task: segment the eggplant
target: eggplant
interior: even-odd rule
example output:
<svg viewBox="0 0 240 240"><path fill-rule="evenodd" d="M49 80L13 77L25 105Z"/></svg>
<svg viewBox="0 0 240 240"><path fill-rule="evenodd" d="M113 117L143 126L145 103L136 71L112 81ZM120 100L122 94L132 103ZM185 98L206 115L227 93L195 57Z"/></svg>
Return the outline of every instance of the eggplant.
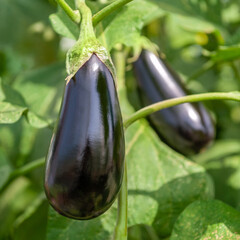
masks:
<svg viewBox="0 0 240 240"><path fill-rule="evenodd" d="M47 157L44 188L48 199L53 208L61 214L70 218L82 220L94 218L105 212L113 203L120 189L124 170L124 162L125 146L122 119L118 98L113 77L106 65L100 59L93 53L91 57L66 84L64 95L57 125L51 141Z"/></svg>
<svg viewBox="0 0 240 240"><path fill-rule="evenodd" d="M185 155L189 155L198 153L204 150L213 140L215 136L215 129L214 124L210 115L203 105L200 103L186 103L162 110L150 115L148 119L150 123L164 142L177 151ZM133 64L133 69L137 84L138 91L142 107L161 101L172 98L181 97L187 95L188 93L180 78L176 72L169 66L167 62L149 50L143 49L139 57Z"/></svg>

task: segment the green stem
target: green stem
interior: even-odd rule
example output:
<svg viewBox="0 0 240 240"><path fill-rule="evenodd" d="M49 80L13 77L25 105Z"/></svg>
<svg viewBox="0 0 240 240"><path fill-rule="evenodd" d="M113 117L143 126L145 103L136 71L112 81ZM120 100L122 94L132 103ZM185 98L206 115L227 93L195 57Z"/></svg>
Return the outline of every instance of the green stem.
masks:
<svg viewBox="0 0 240 240"><path fill-rule="evenodd" d="M0 193L4 191L9 184L15 179L20 176L21 176L25 175L38 168L43 166L45 164L45 160L46 159L42 158L38 160L36 160L34 161L29 163L22 167L13 171L8 178L8 179L5 183L0 190Z"/></svg>
<svg viewBox="0 0 240 240"><path fill-rule="evenodd" d="M163 109L167 108L184 103L191 102L195 102L211 100L229 100L240 101L240 92L236 92L222 93L215 92L211 93L207 93L191 95L186 96L178 98L175 98L159 102L156 103L148 106L134 113L134 114L124 121L124 127L126 128L136 121L147 116L148 115Z"/></svg>
<svg viewBox="0 0 240 240"><path fill-rule="evenodd" d="M109 15L113 12L130 2L134 0L117 0L105 7L94 15L93 18L93 26L96 26L101 20Z"/></svg>
<svg viewBox="0 0 240 240"><path fill-rule="evenodd" d="M118 196L118 214L117 221L114 233L114 240L127 240L127 226L128 206L128 197L127 176L127 163L125 159L124 173L122 185L120 192ZM126 58L125 53L122 48L122 46L119 46L119 49L114 52L114 61L117 71L117 81L118 89L121 89L125 81L125 74Z"/></svg>
<svg viewBox="0 0 240 240"><path fill-rule="evenodd" d="M80 23L80 14L78 10L74 10L64 1L66 0L56 0L57 2L70 18L72 21L78 24Z"/></svg>
<svg viewBox="0 0 240 240"><path fill-rule="evenodd" d="M128 208L128 196L127 177L127 163L125 159L124 175L122 185L120 192L118 196L118 213L117 222L114 233L114 240L127 240L127 226Z"/></svg>
<svg viewBox="0 0 240 240"><path fill-rule="evenodd" d="M92 23L92 13L89 7L85 4L85 0L76 0L75 3L78 10L79 8L79 11L81 16L80 29L80 33L79 40L80 42L91 38L95 38L95 35Z"/></svg>

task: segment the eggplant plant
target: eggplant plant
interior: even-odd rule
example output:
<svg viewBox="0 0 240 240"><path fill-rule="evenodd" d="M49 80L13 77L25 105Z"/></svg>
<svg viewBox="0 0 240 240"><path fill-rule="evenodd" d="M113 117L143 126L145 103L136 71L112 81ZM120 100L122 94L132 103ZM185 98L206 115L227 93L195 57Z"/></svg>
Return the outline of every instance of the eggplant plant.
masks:
<svg viewBox="0 0 240 240"><path fill-rule="evenodd" d="M227 1L131 0L68 0L30 1L15 0L1 2L0 13L0 220L0 239L24 240L28 239L37 240L130 240L143 239L156 240L229 239L234 240L240 237L239 191L240 141L239 129L240 117L240 60L238 3L234 0Z"/></svg>

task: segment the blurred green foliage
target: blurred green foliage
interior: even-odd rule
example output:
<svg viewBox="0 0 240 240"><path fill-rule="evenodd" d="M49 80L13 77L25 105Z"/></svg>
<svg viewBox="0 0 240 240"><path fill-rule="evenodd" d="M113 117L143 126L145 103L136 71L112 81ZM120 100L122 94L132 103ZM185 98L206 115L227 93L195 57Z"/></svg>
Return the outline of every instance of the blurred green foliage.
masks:
<svg viewBox="0 0 240 240"><path fill-rule="evenodd" d="M107 216L98 219L93 223L84 223L67 220L50 210L43 192L43 182L44 170L43 166L10 180L11 173L37 160L44 159L47 152L54 124L57 118L66 76L64 64L66 51L74 42L67 37L74 38L78 32L77 26L68 19L63 11L58 9L54 0L1 0L0 5L0 224L0 240L32 240L91 239L106 240L115 224L116 206L111 209ZM174 239L190 239L186 232L196 232L196 240L211 236L211 231L217 231L223 236L230 236L230 231L236 231L233 236L225 239L236 239L240 231L239 224L233 224L231 218L239 218L240 180L240 103L219 101L206 103L216 122L216 141L206 152L187 160L163 144L144 120L129 129L127 136L128 145L132 144L128 154L130 178L130 217L129 240L142 239L146 240L167 238ZM195 93L215 91L240 91L240 9L239 0L206 0L202 1L164 0L136 0L104 19L95 30L99 38L111 51L118 42L132 48L140 44L141 35L146 36L157 45L173 68L179 73L191 92ZM129 116L138 105L130 64L127 65L126 83L118 83L123 117ZM95 13L110 1L89 1L88 4ZM214 194L219 201L195 202L200 199L212 199ZM148 167L149 161L159 168L158 174L154 168ZM140 137L134 144L130 143L137 133ZM204 230L195 231L200 223ZM184 165L187 171L181 170ZM199 211L203 211L202 215L198 215ZM231 215L226 217L226 211ZM222 215L217 218L219 211ZM192 219L192 212L196 218ZM63 36L58 35L53 29Z"/></svg>

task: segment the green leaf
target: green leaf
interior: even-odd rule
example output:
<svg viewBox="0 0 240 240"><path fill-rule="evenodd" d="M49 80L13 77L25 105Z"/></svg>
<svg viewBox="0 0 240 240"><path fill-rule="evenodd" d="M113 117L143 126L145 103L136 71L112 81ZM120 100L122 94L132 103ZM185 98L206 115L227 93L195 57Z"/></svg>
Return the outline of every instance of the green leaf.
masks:
<svg viewBox="0 0 240 240"><path fill-rule="evenodd" d="M221 202L222 201L213 200L211 201L196 201L186 208L176 221L170 240L199 240L214 239L235 240L240 238L240 224L239 220L240 216L240 213L231 207Z"/></svg>
<svg viewBox="0 0 240 240"><path fill-rule="evenodd" d="M155 19L163 15L163 12L156 4L146 0L135 0L119 10L113 13L104 19L99 25L97 30L97 36L108 49L110 51L117 43L121 43L127 46L135 46L141 35L141 31L144 26Z"/></svg>
<svg viewBox="0 0 240 240"><path fill-rule="evenodd" d="M51 123L51 120L56 120L58 113L63 93L63 89L65 85L65 78L66 76L64 64L60 62L45 67L39 68L35 70L29 71L21 75L16 79L14 83L13 88L18 90L23 97L29 109L32 113L28 114L29 121L33 123L33 126L36 122L36 116L33 120L33 113L38 116L41 118L49 120ZM39 124L43 126L43 123Z"/></svg>
<svg viewBox="0 0 240 240"><path fill-rule="evenodd" d="M14 123L20 119L22 115L27 109L26 105L23 98L20 93L9 86L3 83L2 79L0 79L0 100L3 102L0 102L0 123Z"/></svg>
<svg viewBox="0 0 240 240"><path fill-rule="evenodd" d="M19 120L21 117L23 113L26 109L26 108L15 105L9 104L11 103L4 102L0 102L0 123L13 123Z"/></svg>
<svg viewBox="0 0 240 240"><path fill-rule="evenodd" d="M61 35L71 39L77 40L79 35L79 29L77 25L71 21L71 20L61 8L59 8L59 10L57 13L53 14L51 14L49 18L50 18L51 23L55 32Z"/></svg>
<svg viewBox="0 0 240 240"><path fill-rule="evenodd" d="M164 10L183 15L187 16L191 16L195 18L198 18L206 22L206 21L217 25L221 25L222 23L222 13L223 5L221 0L204 0L200 1L184 0L150 0L150 1L155 3Z"/></svg>
<svg viewBox="0 0 240 240"><path fill-rule="evenodd" d="M212 61L217 62L230 61L238 59L240 59L240 47L239 45L237 46L233 46L223 47L221 48L217 51L211 56Z"/></svg>
<svg viewBox="0 0 240 240"><path fill-rule="evenodd" d="M40 131L30 126L41 128L46 126L46 122L51 125L57 118L63 93L63 89L65 85L65 79L66 75L65 70L64 63L60 62L48 66L25 72L18 76L11 87L11 89L18 92L22 97L27 107L26 114L23 115L27 118L28 122L23 119L12 125L0 125L0 143L13 165L18 167L23 165L27 162L43 157L46 154L49 144L51 138L52 130L45 128ZM19 119L21 116L19 113Z"/></svg>
<svg viewBox="0 0 240 240"><path fill-rule="evenodd" d="M15 112L17 120L22 116L21 112L17 110L21 110L21 106L26 113L25 115L27 120L31 126L38 128L43 128L48 126L53 122L50 120L46 120L31 111L29 111L29 107L26 103L23 97L20 92L8 85L3 83L3 81L1 81L1 89L0 87L1 99L5 101L2 103L0 102L0 107L4 102L4 106L1 107L4 108L0 114L4 112L4 119L1 121L0 119L0 123L2 123L12 123L17 122L12 120L12 118L8 118L8 115L5 113L9 111L9 113L15 109L12 108L16 108ZM16 114L19 113L19 115Z"/></svg>
<svg viewBox="0 0 240 240"><path fill-rule="evenodd" d="M113 227L115 222L115 218L114 217L116 213L111 218L111 214L109 211L100 218L92 219L94 220L82 221L72 220L62 216L57 213L51 208L49 212L49 215L47 229L47 240L67 240L65 239L73 240L77 239L86 240L110 240L111 232L113 231ZM114 211L114 210L113 207L110 211ZM115 211L116 212L116 207Z"/></svg>
<svg viewBox="0 0 240 240"><path fill-rule="evenodd" d="M4 82L1 78L0 81L0 85L1 97L0 99L10 103L14 105L18 105L24 107L26 107L26 104L22 96L18 91L14 89L10 86L4 83Z"/></svg>
<svg viewBox="0 0 240 240"><path fill-rule="evenodd" d="M190 203L198 199L207 199L212 197L213 193L212 184L203 168L187 160L187 159L176 153L164 144L160 142L157 136L149 127L145 120L130 126L126 135L126 148L129 173L128 177L129 185L129 225L142 223L152 225L158 234L164 237L170 234L173 224L180 212Z"/></svg>
<svg viewBox="0 0 240 240"><path fill-rule="evenodd" d="M205 171L202 167L190 161L174 151L161 142L145 120L141 120L129 127L126 133L126 160L128 164L128 181L129 195L128 210L129 208L128 222L129 226L140 224L146 224L154 227L155 231L161 236L168 236L178 215L184 210L184 208L194 201L200 199L207 199L212 198L213 194L212 183ZM79 221L67 219L50 209L47 233L47 240L63 240L67 239L72 240L76 240L80 238L84 240L104 240L111 239L117 216L116 201L112 208L102 216L98 218L88 221ZM127 99L126 90L119 82L119 94L123 116L124 118L134 111Z"/></svg>
<svg viewBox="0 0 240 240"><path fill-rule="evenodd" d="M34 113L30 111L28 111L27 114L27 119L30 125L37 128L42 128L47 127L51 124L50 122L43 119L38 116Z"/></svg>
<svg viewBox="0 0 240 240"><path fill-rule="evenodd" d="M218 141L210 148L207 151L200 155L195 157L195 161L202 165L212 177L215 184L215 198L220 200L236 208L240 208L240 146L240 140L231 140L227 139L229 140L224 140Z"/></svg>
<svg viewBox="0 0 240 240"><path fill-rule="evenodd" d="M160 240L157 235L153 228L147 225L139 224L140 225L135 225L129 228L128 231L128 240Z"/></svg>

